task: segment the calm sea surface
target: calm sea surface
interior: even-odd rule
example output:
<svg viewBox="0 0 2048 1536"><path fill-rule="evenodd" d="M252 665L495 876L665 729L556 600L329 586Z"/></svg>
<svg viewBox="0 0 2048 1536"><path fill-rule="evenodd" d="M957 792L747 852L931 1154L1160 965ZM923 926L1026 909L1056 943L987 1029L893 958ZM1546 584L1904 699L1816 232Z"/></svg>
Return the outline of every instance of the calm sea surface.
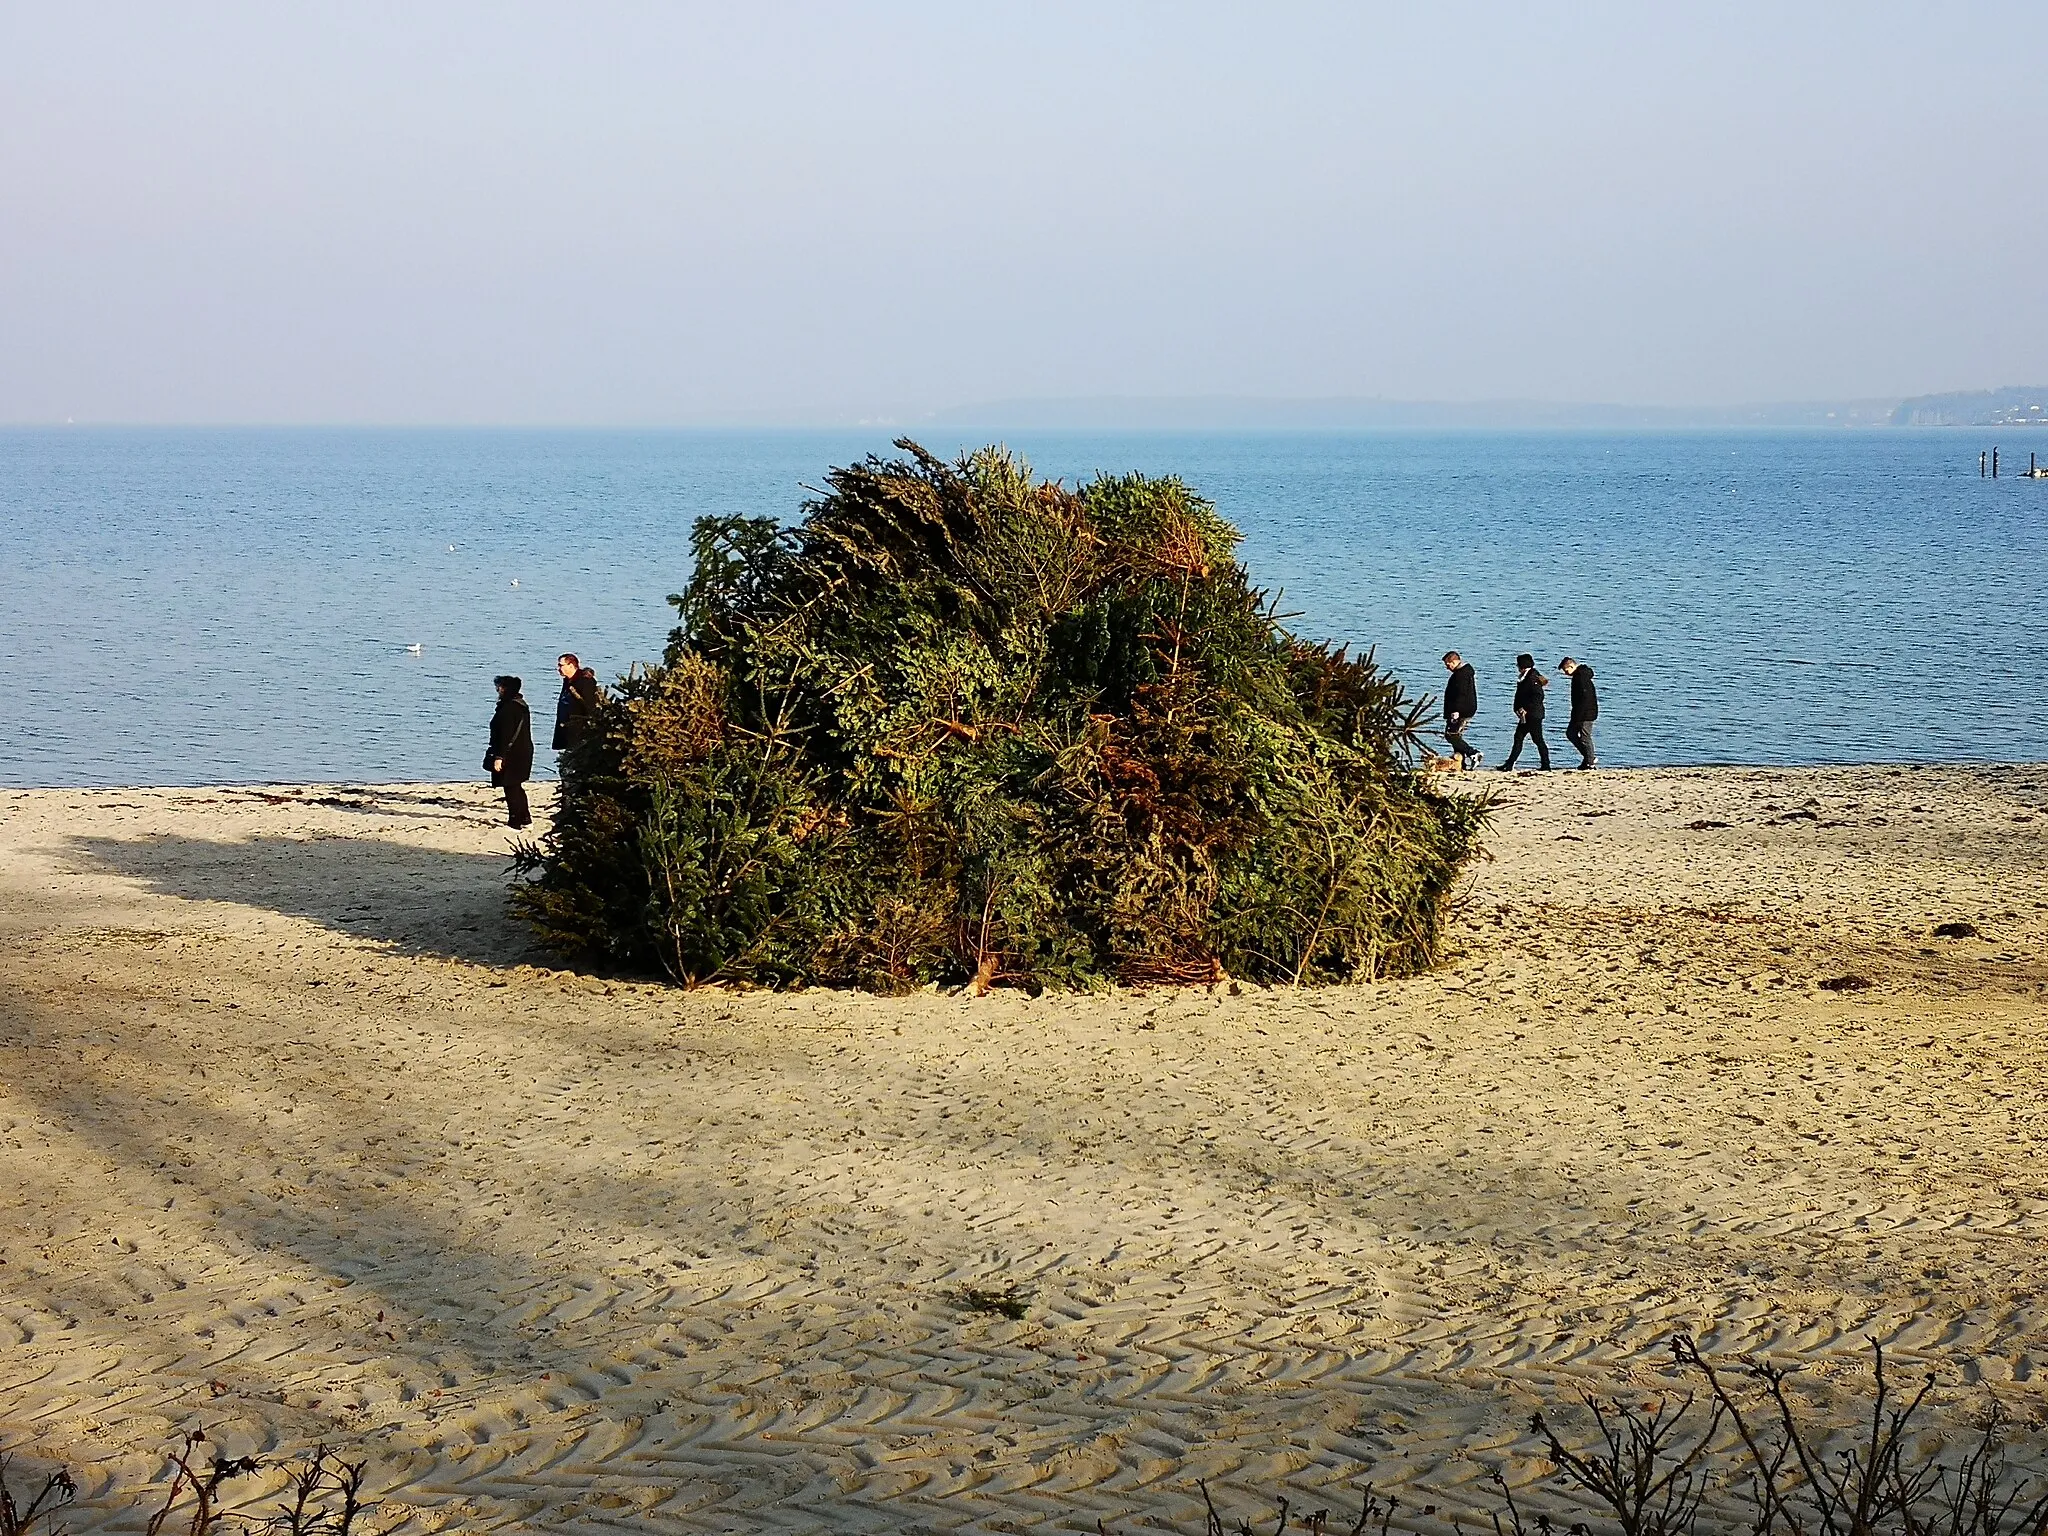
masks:
<svg viewBox="0 0 2048 1536"><path fill-rule="evenodd" d="M1979 432L1819 434L1019 434L1010 443L1045 473L1071 478L1132 469L1180 473L1245 531L1244 560L1308 634L1371 646L1416 692L1439 689L1441 652L1455 645L1480 669L1477 743L1497 762L1511 730L1512 655L1527 648L1549 669L1567 651L1594 662L1602 690L1602 760L1612 765L2048 759L2048 482L1978 479ZM0 431L0 647L12 669L0 742L0 783L14 786L475 778L497 671L522 673L545 742L558 651L577 650L607 678L659 653L673 617L663 598L686 581L691 520L712 511L792 515L829 466L888 446L886 433L795 433L58 429ZM1564 682L1551 690L1560 762ZM926 446L947 454L973 444L934 434Z"/></svg>

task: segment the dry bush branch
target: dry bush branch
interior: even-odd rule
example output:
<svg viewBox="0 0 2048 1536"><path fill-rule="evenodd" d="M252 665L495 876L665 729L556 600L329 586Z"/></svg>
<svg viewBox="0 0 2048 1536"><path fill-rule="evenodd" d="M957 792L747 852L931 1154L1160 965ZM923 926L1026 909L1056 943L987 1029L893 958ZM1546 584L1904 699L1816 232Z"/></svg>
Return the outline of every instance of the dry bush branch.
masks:
<svg viewBox="0 0 2048 1536"><path fill-rule="evenodd" d="M232 1530L242 1536L353 1536L377 1507L364 1497L369 1461L349 1461L323 1445L283 1465L285 1480L281 1501L266 1515L222 1508L224 1490L233 1481L262 1473L267 1464L256 1456L224 1457L215 1452L203 1463L200 1448L213 1449L203 1429L193 1429L170 1453L172 1477L168 1488L147 1518L144 1536L211 1536ZM41 1520L47 1536L57 1536L56 1513L77 1499L77 1487L67 1468L50 1471L36 1497L23 1504L11 1485L12 1461L0 1452L0 1536L32 1536L32 1527Z"/></svg>
<svg viewBox="0 0 2048 1536"><path fill-rule="evenodd" d="M58 1529L55 1522L58 1511L73 1502L77 1495L77 1487L68 1470L60 1467L45 1474L42 1484L32 1498L14 1493L12 1482L13 1460L7 1454L0 1452L0 1536L29 1536L36 1521L41 1519L52 1532Z"/></svg>

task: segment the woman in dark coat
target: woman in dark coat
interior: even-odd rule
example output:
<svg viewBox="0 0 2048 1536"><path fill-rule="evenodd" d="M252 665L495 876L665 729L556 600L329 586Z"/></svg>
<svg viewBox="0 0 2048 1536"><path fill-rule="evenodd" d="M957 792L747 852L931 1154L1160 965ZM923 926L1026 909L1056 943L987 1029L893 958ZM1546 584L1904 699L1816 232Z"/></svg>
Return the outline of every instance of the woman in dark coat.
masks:
<svg viewBox="0 0 2048 1536"><path fill-rule="evenodd" d="M1548 770L1551 766L1547 744L1542 730L1545 713L1545 690L1549 680L1537 671L1532 654L1524 653L1517 657L1518 681L1513 702L1517 722L1511 751L1501 766L1504 771L1513 769L1526 742L1533 741L1537 749L1541 769Z"/></svg>
<svg viewBox="0 0 2048 1536"><path fill-rule="evenodd" d="M498 693L498 702L490 724L490 740L484 763L492 784L503 789L511 828L529 827L532 820L524 785L531 775L534 751L529 709L521 694L522 680L516 676L499 676L494 680Z"/></svg>

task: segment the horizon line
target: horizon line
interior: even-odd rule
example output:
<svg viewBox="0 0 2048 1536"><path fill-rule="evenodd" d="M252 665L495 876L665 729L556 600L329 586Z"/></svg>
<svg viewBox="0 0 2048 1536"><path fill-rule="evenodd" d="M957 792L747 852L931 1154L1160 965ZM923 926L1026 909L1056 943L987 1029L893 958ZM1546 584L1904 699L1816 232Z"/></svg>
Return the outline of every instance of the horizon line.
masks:
<svg viewBox="0 0 2048 1536"><path fill-rule="evenodd" d="M760 409L697 416L605 420L540 418L410 420L387 418L285 418L19 417L0 420L0 430L97 429L169 430L672 431L865 431L1014 426L1030 430L1369 430L1488 426L1548 430L1590 427L1887 426L1900 407L1924 402L1986 400L2002 395L2048 393L2048 385L2004 385L1970 390L1711 404L1631 403L1504 396L1472 399L1415 399L1373 395L1063 395L1000 397L923 410L854 412ZM1944 423L1895 423L1933 428Z"/></svg>

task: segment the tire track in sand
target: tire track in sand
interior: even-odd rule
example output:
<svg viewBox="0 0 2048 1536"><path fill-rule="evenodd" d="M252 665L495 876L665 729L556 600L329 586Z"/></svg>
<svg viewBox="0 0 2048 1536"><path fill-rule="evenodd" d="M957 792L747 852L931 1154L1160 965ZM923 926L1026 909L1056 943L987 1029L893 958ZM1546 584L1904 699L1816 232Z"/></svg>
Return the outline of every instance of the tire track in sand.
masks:
<svg viewBox="0 0 2048 1536"><path fill-rule="evenodd" d="M2038 915L2008 920L1979 956L1926 947L1904 924L2004 890L2010 838L1976 855L1900 850L1890 828L1797 830L1843 843L1827 859L1891 858L1892 909L1814 899L1798 859L1775 874L1754 848L1687 852L1682 881L1636 881L1627 912L1553 829L1620 826L1612 850L1706 805L1732 824L1783 786L1623 776L1530 787L1467 923L1467 955L1442 976L1356 992L961 1001L689 996L508 966L303 915L170 888L161 852L144 879L38 850L95 832L86 795L49 825L7 814L0 917L15 933L0 1010L0 1153L19 1176L0 1197L0 1423L82 1463L90 1499L159 1473L164 1441L199 1416L230 1450L361 1442L418 1528L995 1530L1192 1519L1198 1476L1243 1510L1280 1488L1320 1503L1361 1472L1425 1501L1475 1502L1471 1448L1508 1445L1530 1394L1637 1368L1674 1331L1809 1356L1846 1378L1871 1334L1908 1361L1971 1369L2038 1414L2043 1120L2020 1085L2044 1066L2031 973L1996 956L2040 939ZM236 869L236 828L266 862L294 838L368 836L462 855L436 882L497 879L480 822L243 805L159 807L122 822L206 841L208 869ZM1833 998L1809 985L1846 951L1876 975L1868 992ZM1020 1320L964 1308L961 1290L1018 1288ZM1903 814L1857 780L1866 818ZM298 877L264 864L265 893Z"/></svg>

